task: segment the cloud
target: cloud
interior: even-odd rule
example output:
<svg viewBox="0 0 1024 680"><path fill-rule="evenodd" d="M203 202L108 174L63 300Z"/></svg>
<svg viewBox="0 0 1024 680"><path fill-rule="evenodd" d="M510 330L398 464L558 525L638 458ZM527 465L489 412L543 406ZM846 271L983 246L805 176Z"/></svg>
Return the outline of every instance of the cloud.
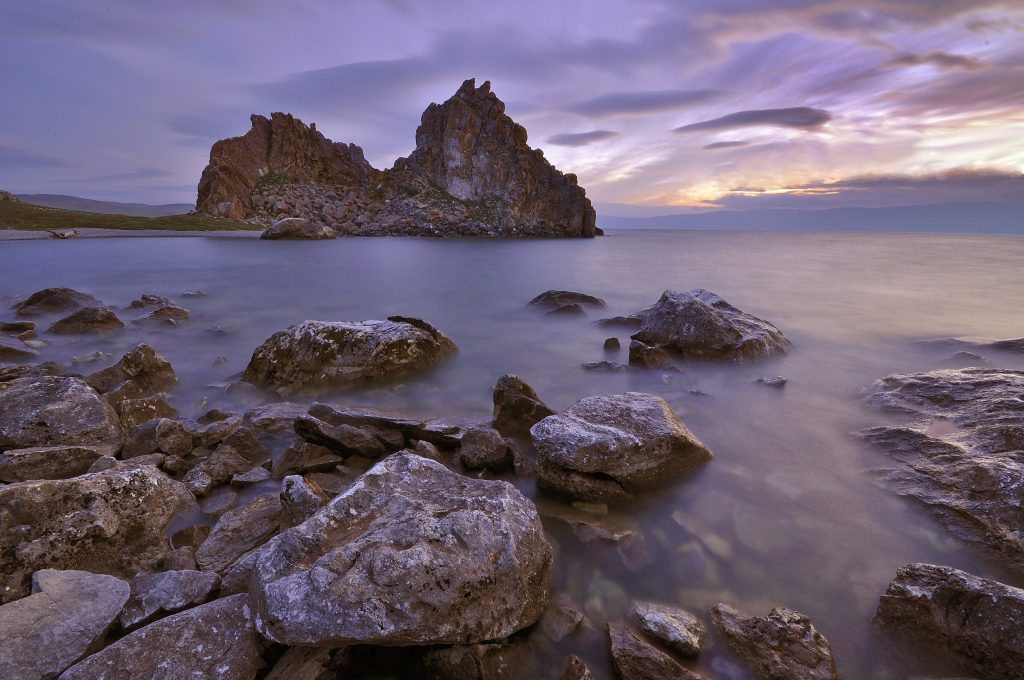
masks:
<svg viewBox="0 0 1024 680"><path fill-rule="evenodd" d="M98 176L92 179L99 181L126 181L164 178L174 175L169 170L147 167L141 167L131 172Z"/></svg>
<svg viewBox="0 0 1024 680"><path fill-rule="evenodd" d="M825 110L806 107L794 107L792 108L752 110L738 112L717 118L675 128L673 132L688 132L708 130L719 130L758 126L770 126L809 130L815 130L831 120L831 114Z"/></svg>
<svg viewBox="0 0 1024 680"><path fill-rule="evenodd" d="M708 144L702 147L702 150L712 150L737 147L749 145L750 141L734 140L722 141Z"/></svg>
<svg viewBox="0 0 1024 680"><path fill-rule="evenodd" d="M64 160L11 145L0 144L0 167L25 168L46 168L67 167L71 164Z"/></svg>
<svg viewBox="0 0 1024 680"><path fill-rule="evenodd" d="M548 138L547 143L555 145L575 147L585 146L590 144L617 136L619 133L609 130L595 130L593 131L578 133L569 133L557 134Z"/></svg>
<svg viewBox="0 0 1024 680"><path fill-rule="evenodd" d="M569 105L566 110L588 116L601 117L623 114L640 114L671 110L708 102L724 94L724 90L712 89L699 89L695 90L664 90L610 93Z"/></svg>
<svg viewBox="0 0 1024 680"><path fill-rule="evenodd" d="M886 64L887 68L909 67L923 65L930 65L945 71L955 70L970 71L983 69L987 66L987 62L971 56L953 54L939 50L925 53L904 53L897 56Z"/></svg>

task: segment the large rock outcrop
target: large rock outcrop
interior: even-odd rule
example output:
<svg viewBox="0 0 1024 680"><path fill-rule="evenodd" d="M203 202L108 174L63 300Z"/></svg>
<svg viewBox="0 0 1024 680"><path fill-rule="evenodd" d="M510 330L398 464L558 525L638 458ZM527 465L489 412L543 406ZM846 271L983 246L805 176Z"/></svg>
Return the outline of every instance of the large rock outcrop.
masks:
<svg viewBox="0 0 1024 680"><path fill-rule="evenodd" d="M637 314L641 321L640 329L631 337L636 341L659 348L671 350L688 359L734 360L739 361L761 358L786 353L791 343L773 324L735 308L716 294L702 289L695 289L688 292L665 291L655 305Z"/></svg>
<svg viewBox="0 0 1024 680"><path fill-rule="evenodd" d="M1024 572L1024 541L1020 535L1024 520L1024 386L1024 371L978 368L966 368L891 375L875 384L867 401L878 408L910 415L908 423L880 426L863 431L860 436L884 449L896 464L883 471L886 481L895 491L923 502L958 536L988 548L1013 567Z"/></svg>
<svg viewBox="0 0 1024 680"><path fill-rule="evenodd" d="M273 113L270 118L254 115L249 133L215 143L200 182L197 210L213 215L269 223L282 218L296 217L308 220L312 229L328 229L343 235L410 235L433 236L474 235L594 237L596 214L574 174L562 174L545 159L542 151L529 147L525 129L504 113L504 105L490 90L489 81L477 88L473 79L465 81L453 97L442 104L431 104L424 113L416 133L416 148L408 158L399 158L391 170L375 170L365 160L359 146L331 142L315 129L284 113Z"/></svg>
<svg viewBox="0 0 1024 680"><path fill-rule="evenodd" d="M547 604L552 553L533 505L507 482L472 479L452 472L439 463L407 452L385 458L309 520L279 535L258 550L250 582L258 630L269 640L291 645L333 646L360 643L381 645L466 644L502 638L537 621Z"/></svg>
<svg viewBox="0 0 1024 680"><path fill-rule="evenodd" d="M918 563L900 569L880 600L877 617L883 627L938 645L953 652L979 678L998 680L1024 677L1024 590L1012 587L949 567Z"/></svg>
<svg viewBox="0 0 1024 680"><path fill-rule="evenodd" d="M273 335L254 351L242 379L258 386L291 394L351 387L426 369L456 350L455 343L433 326L421 320L395 316L387 319L352 322L305 321Z"/></svg>

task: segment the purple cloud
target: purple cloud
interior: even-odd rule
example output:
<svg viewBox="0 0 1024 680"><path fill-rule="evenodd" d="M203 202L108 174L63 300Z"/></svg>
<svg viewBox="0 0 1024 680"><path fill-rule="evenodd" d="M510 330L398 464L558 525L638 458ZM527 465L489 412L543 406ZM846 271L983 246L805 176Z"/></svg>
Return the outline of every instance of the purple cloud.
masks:
<svg viewBox="0 0 1024 680"><path fill-rule="evenodd" d="M673 132L686 132L731 129L758 126L770 126L809 130L817 129L832 119L831 115L823 109L804 107L793 107L791 108L751 110L733 113L718 118L682 126L674 129Z"/></svg>
<svg viewBox="0 0 1024 680"><path fill-rule="evenodd" d="M702 147L702 150L711 150L740 147L749 145L750 141L734 140L722 141L708 144Z"/></svg>
<svg viewBox="0 0 1024 680"><path fill-rule="evenodd" d="M720 97L725 91L716 89L700 89L696 90L665 90L610 93L568 105L567 110L589 116L602 117L623 114L640 114L671 110L708 102Z"/></svg>
<svg viewBox="0 0 1024 680"><path fill-rule="evenodd" d="M943 70L955 70L970 71L979 70L986 67L987 63L980 59L970 56L953 54L939 50L925 53L904 53L897 56L885 65L890 68L909 67L923 65L930 65Z"/></svg>
<svg viewBox="0 0 1024 680"><path fill-rule="evenodd" d="M617 136L619 133L609 130L595 130L593 131L578 133L567 133L557 134L548 138L546 143L554 145L576 147L586 146L590 144Z"/></svg>

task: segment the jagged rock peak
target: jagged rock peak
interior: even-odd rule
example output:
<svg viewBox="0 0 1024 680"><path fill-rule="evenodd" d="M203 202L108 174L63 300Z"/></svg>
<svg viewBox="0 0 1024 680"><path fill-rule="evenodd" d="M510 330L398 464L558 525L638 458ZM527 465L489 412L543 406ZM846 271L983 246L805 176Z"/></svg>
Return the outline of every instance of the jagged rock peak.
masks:
<svg viewBox="0 0 1024 680"><path fill-rule="evenodd" d="M471 78L447 101L427 107L416 133L416 148L408 158L399 158L392 169L378 172L365 161L360 147L333 142L288 114L252 117L252 129L244 136L216 142L200 183L197 210L211 214L266 223L289 217L308 219L314 228L325 227L341 235L410 235L595 236L595 211L575 175L561 173L545 159L542 151L528 147L526 130L504 113L504 106L485 81L479 88Z"/></svg>

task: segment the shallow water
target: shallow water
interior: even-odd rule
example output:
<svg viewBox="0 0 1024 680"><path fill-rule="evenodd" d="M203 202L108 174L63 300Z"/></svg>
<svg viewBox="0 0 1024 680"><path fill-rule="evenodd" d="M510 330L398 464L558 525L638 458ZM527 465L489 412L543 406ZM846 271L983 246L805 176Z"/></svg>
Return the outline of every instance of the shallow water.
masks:
<svg viewBox="0 0 1024 680"><path fill-rule="evenodd" d="M490 389L502 373L519 373L557 410L590 395L640 389L664 396L716 456L699 474L613 510L607 521L640 530L654 561L636 572L628 570L612 544L579 544L558 520L546 520L556 546L555 589L569 593L602 632L604 619L623 616L630 596L674 602L699 612L722 600L755 615L781 605L806 613L832 642L842 676L877 680L952 670L930 655L886 640L871 624L878 598L898 568L916 560L945 564L1020 586L1024 581L958 541L925 511L879 486L870 470L886 464L885 455L858 442L849 433L889 417L862 406L860 392L883 375L942 367L953 350L912 344L914 340L948 336L1017 337L1024 335L1024 238L987 236L620 231L592 241L356 239L321 242L277 242L208 238L107 239L0 243L0 295L9 301L44 287L67 286L92 293L113 307L122 308L141 293L165 294L190 309L193 317L178 328L133 328L100 338L78 340L42 335L54 343L42 357L65 361L100 350L114 355L108 361L80 366L82 373L107 365L140 340L148 342L171 361L182 381L173 398L184 417L214 406L238 407L222 388L243 369L253 349L271 334L303 319L356 320L399 314L425 318L457 341L461 351L442 367L397 385L346 394L333 401L483 420L491 414ZM739 308L772 321L795 343L792 353L778 360L746 365L686 364L683 374L586 372L579 364L607 358L625 363L628 332L599 328L590 322L600 316L632 313L653 303L664 289L686 290L697 287L711 289ZM568 649L584 655L600 678L611 673L599 636L576 635L554 650L531 633L525 654L544 669L533 677L557 675ZM589 319L546 317L525 306L530 297L550 288L584 291L608 300L607 314L590 313ZM692 667L712 678L747 678L718 640ZM986 352L996 366L1024 369L1024 356ZM754 377L784 374L790 381L782 390L754 383ZM621 354L605 355L601 342L612 334L623 340ZM566 506L540 500L543 513L562 512ZM532 495L529 481L514 481ZM204 297L181 297L198 289Z"/></svg>

